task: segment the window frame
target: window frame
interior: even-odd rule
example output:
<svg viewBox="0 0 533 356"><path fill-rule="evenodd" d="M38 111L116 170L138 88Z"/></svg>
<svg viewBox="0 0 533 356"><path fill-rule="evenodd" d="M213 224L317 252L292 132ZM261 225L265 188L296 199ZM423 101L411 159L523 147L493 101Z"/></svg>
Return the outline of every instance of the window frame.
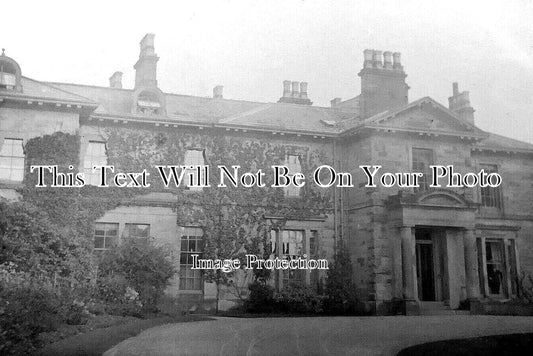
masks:
<svg viewBox="0 0 533 356"><path fill-rule="evenodd" d="M150 224L144 223L125 223L124 226L124 230L122 234L123 238L134 238L132 239L139 238L150 238L151 226ZM132 226L147 226L148 228L147 236L132 236L130 231Z"/></svg>
<svg viewBox="0 0 533 356"><path fill-rule="evenodd" d="M201 148L188 148L185 153L184 157L184 161L183 166L193 165L192 166L196 165L205 166L206 158L205 149ZM203 187L191 187L191 182L188 178L188 174L193 170L186 169L183 177L185 180L185 185L189 191L196 192L201 192L203 189ZM190 163L187 162L187 155L193 152L200 152L201 160L201 164L196 163L198 162ZM207 177L203 176L204 169L200 170L201 178L200 178L203 185L205 185ZM196 159L198 157L192 157Z"/></svg>
<svg viewBox="0 0 533 356"><path fill-rule="evenodd" d="M97 162L99 166L100 165L108 165L107 143L105 141L93 140L89 140L86 147L85 152L83 159L83 171L86 185L98 186L100 183L100 171L92 172L92 168ZM99 144L103 145L104 155L98 156L91 154L90 158L91 158L89 167L87 167L87 159L89 158L89 154L92 144ZM105 156L105 163L101 163L94 159L97 157L101 158ZM94 184L93 180L96 176L97 180L96 184Z"/></svg>
<svg viewBox="0 0 533 356"><path fill-rule="evenodd" d="M419 187L413 187L413 192L416 193L428 191L430 189L431 181L431 169L429 168L431 165L435 165L435 150L432 148L417 146L412 146L411 149L410 161L411 173L423 173L423 175L419 178L418 183L419 181ZM415 150L426 151L431 153L430 162L427 164L426 171L422 171L419 169L415 169Z"/></svg>
<svg viewBox="0 0 533 356"><path fill-rule="evenodd" d="M25 152L24 139L20 138L10 137L6 137L2 139L2 144L0 148L0 159L5 158L9 159L9 165L6 165L5 169L8 174L7 178L0 178L0 181L12 182L21 183L24 181L25 169L25 165L26 161ZM10 155L2 154L4 150L8 141L13 143L9 146L11 150ZM20 169L20 167L14 168L13 162L22 160L22 165ZM15 155L14 152L15 148L19 148L18 143L20 143L21 155ZM13 178L14 172L18 172L22 175L20 177L14 176ZM0 166L0 171L4 168ZM18 142L16 147L15 142Z"/></svg>
<svg viewBox="0 0 533 356"><path fill-rule="evenodd" d="M285 157L285 164L289 171L288 176L292 178L294 175L294 173L302 173L302 160L301 155L297 154L288 153ZM301 187L298 187L290 185L283 188L284 192L284 196L287 198L301 198ZM296 157L299 167L291 167L290 162L290 157ZM299 168L297 169L290 169L292 168Z"/></svg>
<svg viewBox="0 0 533 356"><path fill-rule="evenodd" d="M482 208L487 209L493 209L501 211L503 210L503 193L502 184L501 186L494 188L488 187L482 188L484 187L479 187L478 191L479 197L479 202ZM487 173L493 173L491 172L499 173L500 169L499 165L495 163L490 163L480 162L478 165L479 170L489 167L495 168ZM494 206L490 205L484 205L484 190L492 193L488 195L493 195L492 199L496 202Z"/></svg>
<svg viewBox="0 0 533 356"><path fill-rule="evenodd" d="M119 232L120 224L117 222L95 222L93 228L93 240L94 250L97 251L104 251L112 249L112 248L118 244L119 240ZM103 247L96 247L96 237L97 237L96 233L97 229L96 227L98 224L105 225L112 225L116 226L116 235L114 236L108 236L107 233L107 227L104 227L104 231L103 240ZM108 237L111 237L115 239L114 243L111 244L106 247L106 242Z"/></svg>
<svg viewBox="0 0 533 356"><path fill-rule="evenodd" d="M203 292L204 286L203 271L198 269L192 270L191 268L193 264L189 263L189 258L193 255L198 255L198 258L202 258L205 247L204 233L202 228L195 226L184 227L183 233L180 237L179 242L180 251L179 254L179 270L178 274L179 278L179 291L192 293L197 292ZM195 241L195 249L190 251L190 245L191 239ZM187 237L186 241L187 247L185 252L183 249L184 237ZM192 288L189 287L189 281L192 281ZM199 233L193 236L192 231ZM185 261L182 259L185 255ZM194 236L194 240L190 238Z"/></svg>
<svg viewBox="0 0 533 356"><path fill-rule="evenodd" d="M494 299L505 299L517 296L518 292L518 278L520 271L518 257L517 240L516 236L503 236L489 233L484 236L477 236L478 258L478 264L482 264L478 268L479 272L480 292L482 296ZM501 245L501 255L502 261L499 263L502 270L501 288L502 292L499 294L492 293L489 285L488 276L487 243L496 243Z"/></svg>

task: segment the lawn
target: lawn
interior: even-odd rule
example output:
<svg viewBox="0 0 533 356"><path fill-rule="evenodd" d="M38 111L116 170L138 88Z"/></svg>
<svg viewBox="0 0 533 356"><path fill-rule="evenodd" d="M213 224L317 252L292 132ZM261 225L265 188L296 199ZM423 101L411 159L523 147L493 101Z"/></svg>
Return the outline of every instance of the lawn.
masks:
<svg viewBox="0 0 533 356"><path fill-rule="evenodd" d="M503 356L532 355L533 349L533 334L511 334L509 335L501 335L462 339L440 341L417 345L404 349L397 354L397 356L458 356L462 355L477 356Z"/></svg>
<svg viewBox="0 0 533 356"><path fill-rule="evenodd" d="M73 355L94 356L98 356L115 345L128 338L132 337L149 328L164 324L173 323L178 323L203 320L210 320L207 317L188 315L172 317L167 316L149 319L127 318L123 318L123 320L114 320L112 326L105 327L92 330L86 330L80 334L68 337L47 345L42 349L38 355L43 356L69 356Z"/></svg>

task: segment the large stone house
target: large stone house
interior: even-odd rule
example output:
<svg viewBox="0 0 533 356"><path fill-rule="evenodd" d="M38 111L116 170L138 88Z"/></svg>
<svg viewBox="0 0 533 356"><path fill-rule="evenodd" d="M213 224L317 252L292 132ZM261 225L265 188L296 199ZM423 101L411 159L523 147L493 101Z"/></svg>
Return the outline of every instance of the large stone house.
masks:
<svg viewBox="0 0 533 356"><path fill-rule="evenodd" d="M522 271L533 271L533 145L483 131L476 126L468 92L460 92L456 83L447 107L426 96L409 102L406 77L399 53L366 50L360 73L361 93L350 100L333 99L330 107L312 106L305 82L283 82L283 94L277 102L263 103L223 98L223 86L215 86L212 98L163 93L157 86L157 56L154 50L154 35L147 34L140 43L140 55L135 65L135 88L122 88L122 72L111 75L109 87L39 81L22 76L20 64L3 53L0 57L0 196L9 200L19 199L18 189L23 186L28 167L25 161L25 143L30 139L60 131L80 136L79 170L84 172L87 184L98 183L90 168L95 164L111 164L124 173L169 164L241 165L244 171L269 170L271 165L283 164L310 177L315 169L323 164L353 175L353 187L322 188L310 183L301 188L259 188L238 203L242 216L253 216L255 221L234 231L237 240L259 226L268 233L264 246L269 246L273 256L305 256L332 260L336 248L348 249L352 260L357 294L368 310L375 313L389 313L395 304L407 313L416 313L428 303L454 309L464 300L510 299L518 294L518 277ZM191 269L191 254L203 252L206 215L197 215L209 202L205 188L171 189L155 183L126 204L120 204L96 221L93 235L95 251L111 248L123 237L152 236L157 243L167 245L179 270L166 293L184 308L193 305L209 306L216 294L214 285L204 280L201 271ZM422 179L418 188L368 187L359 165L381 165L384 172L428 172L431 164L451 165L459 173L486 171L499 173L504 181L499 188L429 188L429 179ZM325 271L306 271L299 273L276 271L270 282L278 289L294 280L320 287L326 276ZM228 288L220 294L227 307L235 297ZM241 290L249 278L240 275ZM183 195L189 203L180 203Z"/></svg>

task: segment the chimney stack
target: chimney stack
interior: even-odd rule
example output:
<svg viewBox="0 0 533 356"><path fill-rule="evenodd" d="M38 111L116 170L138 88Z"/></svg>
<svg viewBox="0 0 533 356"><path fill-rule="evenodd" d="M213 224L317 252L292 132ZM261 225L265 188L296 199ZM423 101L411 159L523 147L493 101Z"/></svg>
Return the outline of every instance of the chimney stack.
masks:
<svg viewBox="0 0 533 356"><path fill-rule="evenodd" d="M123 73L119 71L116 71L109 79L109 84L111 88L117 88L122 89L122 79Z"/></svg>
<svg viewBox="0 0 533 356"><path fill-rule="evenodd" d="M337 98L332 99L330 102L332 108L333 108L337 107L341 102L343 100L339 97L335 97Z"/></svg>
<svg viewBox="0 0 533 356"><path fill-rule="evenodd" d="M300 96L298 96L302 99L307 99L307 89L308 83L306 82L301 82L300 85Z"/></svg>
<svg viewBox="0 0 533 356"><path fill-rule="evenodd" d="M459 92L458 82L454 82L452 86L452 95L449 99L449 109L453 112L457 114L460 118L472 124L475 124L474 113L475 111L471 105L468 91Z"/></svg>
<svg viewBox="0 0 533 356"><path fill-rule="evenodd" d="M278 101L278 103L289 103L305 105L310 105L313 103L309 100L307 91L308 87L308 82L302 82L285 80L283 83L283 93L282 97Z"/></svg>
<svg viewBox="0 0 533 356"><path fill-rule="evenodd" d="M223 97L223 87L222 85L218 85L213 88L213 98L218 99L222 99Z"/></svg>
<svg viewBox="0 0 533 356"><path fill-rule="evenodd" d="M148 88L157 88L157 81L156 77L157 73L157 62L159 59L155 53L154 40L155 34L146 34L140 42L140 53L139 58L134 67L136 71L135 84L135 88L143 87Z"/></svg>
<svg viewBox="0 0 533 356"><path fill-rule="evenodd" d="M361 80L361 94L359 98L359 107L361 119L367 118L384 111L404 106L408 103L408 86L405 81L406 75L401 64L400 53L396 52L366 49L364 52L364 59L363 68L359 73Z"/></svg>

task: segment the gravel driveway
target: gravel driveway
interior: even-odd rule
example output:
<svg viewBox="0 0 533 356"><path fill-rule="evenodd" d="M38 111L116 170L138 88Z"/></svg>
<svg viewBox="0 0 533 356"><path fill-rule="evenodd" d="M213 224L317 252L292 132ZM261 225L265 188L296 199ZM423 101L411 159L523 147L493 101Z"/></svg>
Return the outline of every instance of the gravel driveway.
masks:
<svg viewBox="0 0 533 356"><path fill-rule="evenodd" d="M331 355L394 355L403 348L408 346L436 340L524 332L533 333L533 317L471 316L456 315L458 316L430 316L408 317L403 316L385 317L313 317L291 318L219 318L215 320L165 325L146 330L137 336L126 340L106 352L103 356L142 355Z"/></svg>

